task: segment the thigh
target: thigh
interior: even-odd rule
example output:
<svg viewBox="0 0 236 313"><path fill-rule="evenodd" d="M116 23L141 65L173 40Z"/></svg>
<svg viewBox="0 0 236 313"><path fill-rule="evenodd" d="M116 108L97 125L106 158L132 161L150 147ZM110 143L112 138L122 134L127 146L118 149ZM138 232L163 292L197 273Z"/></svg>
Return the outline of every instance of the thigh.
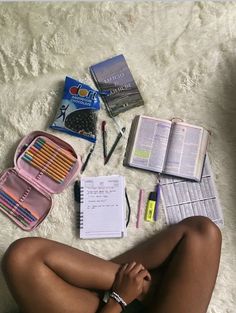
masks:
<svg viewBox="0 0 236 313"><path fill-rule="evenodd" d="M99 295L95 292L69 284L62 278L47 266L44 264L36 262L31 270L27 272L21 284L17 284L20 288L15 288L14 293L20 308L25 313L95 313L97 310L100 302Z"/></svg>
<svg viewBox="0 0 236 313"><path fill-rule="evenodd" d="M53 241L40 238L25 238L13 243L7 251L3 260L3 269L9 287L16 301L24 313L75 313L96 313L100 302L98 293L94 290L107 290L111 288L119 265L112 262L106 261L79 250Z"/></svg>
<svg viewBox="0 0 236 313"><path fill-rule="evenodd" d="M206 313L215 283L217 275L220 257L220 240L216 230L215 235L210 234L211 230L209 233L202 234L191 232L184 235L184 236L172 253L164 268L161 279L154 292L152 299L148 304L148 312L153 313Z"/></svg>

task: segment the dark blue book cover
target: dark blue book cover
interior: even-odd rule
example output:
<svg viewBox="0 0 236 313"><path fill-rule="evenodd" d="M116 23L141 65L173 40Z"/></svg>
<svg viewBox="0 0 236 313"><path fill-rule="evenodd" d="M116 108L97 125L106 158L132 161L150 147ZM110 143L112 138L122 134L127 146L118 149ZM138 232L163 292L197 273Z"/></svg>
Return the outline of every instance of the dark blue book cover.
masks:
<svg viewBox="0 0 236 313"><path fill-rule="evenodd" d="M110 91L110 94L107 96L102 96L103 101L110 116L115 116L130 109L144 104L142 97L140 93L132 75L125 59L123 55L119 55L94 65L90 67L90 71L97 87L101 91Z"/></svg>

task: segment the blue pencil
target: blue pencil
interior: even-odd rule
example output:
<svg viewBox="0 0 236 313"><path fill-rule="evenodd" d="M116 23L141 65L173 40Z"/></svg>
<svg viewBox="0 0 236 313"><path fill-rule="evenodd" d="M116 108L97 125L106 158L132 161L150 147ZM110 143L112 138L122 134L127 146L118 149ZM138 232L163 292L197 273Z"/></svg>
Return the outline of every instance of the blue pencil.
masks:
<svg viewBox="0 0 236 313"><path fill-rule="evenodd" d="M7 197L1 193L0 197L2 197L8 204L12 206L14 210L20 214L30 222L33 222L37 220L36 218L27 212L26 212L24 208L21 207L14 202L14 200L12 200L8 197Z"/></svg>
<svg viewBox="0 0 236 313"><path fill-rule="evenodd" d="M37 218L33 216L31 212L24 208L20 206L19 205L17 202L4 192L1 190L0 189L0 194L6 199L9 204L14 205L14 209L18 211L23 215L24 215L24 217L29 219L31 221L36 221L37 219Z"/></svg>

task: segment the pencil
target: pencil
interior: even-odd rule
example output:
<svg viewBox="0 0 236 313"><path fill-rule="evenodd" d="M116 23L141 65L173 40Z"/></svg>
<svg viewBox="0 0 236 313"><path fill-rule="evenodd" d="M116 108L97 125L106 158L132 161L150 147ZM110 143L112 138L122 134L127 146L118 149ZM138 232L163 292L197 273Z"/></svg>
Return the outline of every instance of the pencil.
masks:
<svg viewBox="0 0 236 313"><path fill-rule="evenodd" d="M44 170L51 173L52 174L61 178L65 178L66 175L65 174L61 174L55 169L51 168L50 164L44 162L40 160L33 157L30 153L26 153L25 156L27 158L39 165Z"/></svg>
<svg viewBox="0 0 236 313"><path fill-rule="evenodd" d="M59 155L54 152L53 152L38 144L34 144L35 149L39 151L42 154L44 154L51 158L53 158L55 163L58 163L56 164L60 165L65 168L72 168L73 164L68 162L63 159L61 159Z"/></svg>
<svg viewBox="0 0 236 313"><path fill-rule="evenodd" d="M9 214L11 215L21 223L25 226L29 226L29 223L23 219L23 218L18 215L8 207L7 208L4 204L0 202L0 207L4 210Z"/></svg>
<svg viewBox="0 0 236 313"><path fill-rule="evenodd" d="M35 142L37 142L45 147L46 147L50 150L54 152L57 151L61 156L62 157L67 160L73 162L75 162L75 158L64 150L65 149L59 148L58 150L58 146L54 145L53 144L48 142L41 138L40 138Z"/></svg>
<svg viewBox="0 0 236 313"><path fill-rule="evenodd" d="M26 156L28 154L34 159L32 160L37 160L43 162L44 164L48 164L48 167L62 175L67 175L69 171L69 169L65 169L58 165L53 162L53 159L52 159L47 156L40 153L35 153L38 152L32 149L30 149L34 147L32 147L26 152Z"/></svg>
<svg viewBox="0 0 236 313"><path fill-rule="evenodd" d="M21 215L24 215L22 216L31 222L34 221L38 220L31 214L30 214L24 210L24 208L19 205L20 204L16 202L7 195L0 193L0 198L7 203L12 207Z"/></svg>
<svg viewBox="0 0 236 313"><path fill-rule="evenodd" d="M23 155L23 160L24 160L32 165L36 168L38 169L48 176L56 181L56 182L61 183L63 180L63 178L59 176L58 176L53 172L50 171L50 170L42 168L41 164L35 161L34 161L28 157L24 156Z"/></svg>
<svg viewBox="0 0 236 313"><path fill-rule="evenodd" d="M2 190L0 191L3 195L4 194L10 198L8 199L12 199L12 201L15 201L13 202L18 203L18 200L14 197L16 196L12 194L9 190L5 191L6 190ZM22 207L25 211L31 215L36 219L38 219L38 217L32 214L31 211L30 211L25 207L22 206Z"/></svg>
<svg viewBox="0 0 236 313"><path fill-rule="evenodd" d="M63 162L68 165L72 165L74 163L70 160L69 160L66 158L56 150L54 149L55 150L50 149L45 145L39 142L38 142L33 145L39 150L47 151L48 154L55 157L55 158L60 159L61 162Z"/></svg>

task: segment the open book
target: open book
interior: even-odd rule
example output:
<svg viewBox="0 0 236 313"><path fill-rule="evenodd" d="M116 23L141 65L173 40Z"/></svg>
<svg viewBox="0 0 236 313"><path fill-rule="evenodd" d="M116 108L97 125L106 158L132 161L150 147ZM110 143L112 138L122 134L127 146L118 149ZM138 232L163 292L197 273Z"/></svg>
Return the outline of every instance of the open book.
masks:
<svg viewBox="0 0 236 313"><path fill-rule="evenodd" d="M124 176L112 175L110 176L82 177L80 181L80 209L79 213L80 225L80 238L88 239L105 238L116 238L126 236L126 217L125 184L125 180Z"/></svg>
<svg viewBox="0 0 236 313"><path fill-rule="evenodd" d="M124 159L124 165L151 171L185 178L200 181L209 137L209 132L202 127L196 126L175 120L171 121L140 115L135 117L132 123Z"/></svg>

